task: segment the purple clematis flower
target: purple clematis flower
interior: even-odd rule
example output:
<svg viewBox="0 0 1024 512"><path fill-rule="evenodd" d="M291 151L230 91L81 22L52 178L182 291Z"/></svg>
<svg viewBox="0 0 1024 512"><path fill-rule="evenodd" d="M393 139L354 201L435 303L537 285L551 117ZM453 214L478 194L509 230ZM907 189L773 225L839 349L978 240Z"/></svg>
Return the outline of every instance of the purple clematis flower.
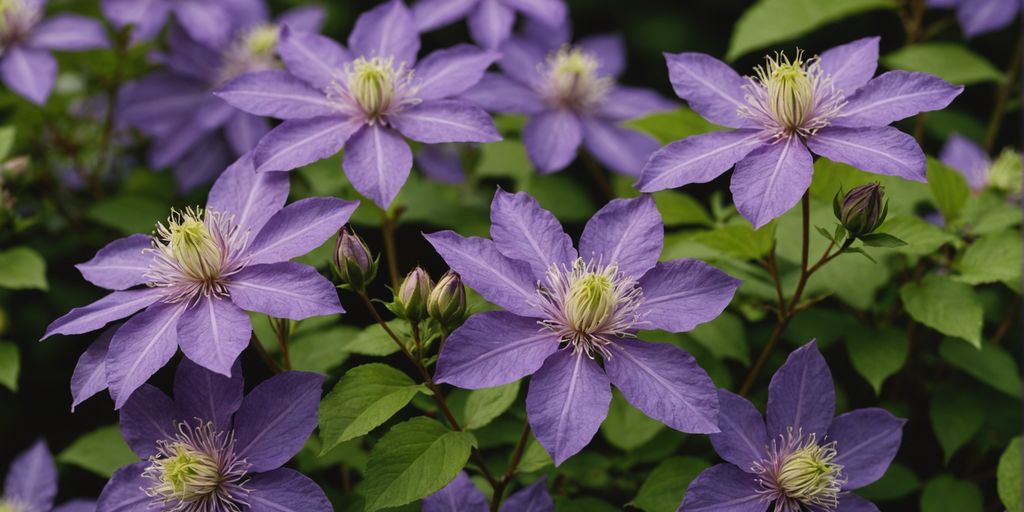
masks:
<svg viewBox="0 0 1024 512"><path fill-rule="evenodd" d="M972 141L958 134L952 134L940 152L941 161L964 176L970 188L975 192L981 192L989 187L1007 191L1015 195L1020 194L1021 180L1020 155L1011 150L1004 150L995 161L990 158L983 148Z"/></svg>
<svg viewBox="0 0 1024 512"><path fill-rule="evenodd" d="M442 27L463 18L468 18L469 34L475 42L485 48L496 49L510 37L514 25L516 12L520 12L528 18L549 27L557 27L566 23L567 9L564 0L420 0L411 7L418 31L425 32Z"/></svg>
<svg viewBox="0 0 1024 512"><path fill-rule="evenodd" d="M0 5L0 78L7 87L35 104L43 105L51 94L57 75L57 62L49 51L78 51L105 48L109 45L105 29L101 23L93 19L71 14L62 14L44 20L45 0L4 0Z"/></svg>
<svg viewBox="0 0 1024 512"><path fill-rule="evenodd" d="M473 483L465 472L460 472L448 485L423 500L422 512L489 512L487 498ZM554 504L546 486L546 479L541 479L509 496L501 508L501 512L553 512Z"/></svg>
<svg viewBox="0 0 1024 512"><path fill-rule="evenodd" d="M438 358L437 381L471 389L503 385L534 373L526 403L529 421L538 439L559 464L586 446L607 415L613 382L629 402L648 415L679 431L701 433L718 432L718 404L712 381L691 355L672 344L650 343L634 339L641 328L683 332L718 316L729 303L740 281L695 259L658 263L663 243L663 224L651 196L614 200L595 214L583 230L578 253L554 216L525 193L510 194L498 189L491 206L491 239L465 238L449 230L425 236L451 268L486 299L507 310L476 314L451 335Z"/></svg>
<svg viewBox="0 0 1024 512"><path fill-rule="evenodd" d="M666 54L670 76L675 92L707 120L736 130L707 133L671 143L651 156L637 185L644 193L712 180L736 164L730 187L738 210L758 228L790 209L810 186L813 172L812 153L874 173L897 176L916 181L925 181L925 155L913 138L888 124L921 112L945 108L963 89L930 74L893 70L872 79L877 65L879 37L870 37L836 47L805 61L799 51L793 61L781 54L768 57L765 67L757 67L757 77L742 78L721 61L701 53Z"/></svg>
<svg viewBox="0 0 1024 512"><path fill-rule="evenodd" d="M96 512L96 502L91 500L75 499L55 508L53 504L57 494L57 470L51 453L44 440L39 440L31 447L17 456L10 465L0 497L0 510L10 512Z"/></svg>
<svg viewBox="0 0 1024 512"><path fill-rule="evenodd" d="M969 37L975 37L986 33L1004 28L1016 19L1021 7L1021 0L927 0L926 4L931 8L944 9L955 9L957 19L965 34Z"/></svg>
<svg viewBox="0 0 1024 512"><path fill-rule="evenodd" d="M904 421L880 408L858 409L834 418L835 393L830 370L813 341L793 352L772 378L769 388L766 421L749 401L724 389L719 390L722 431L711 435L710 439L717 453L728 462L707 469L691 482L679 511L790 512L809 510L824 512L878 512L877 506L850 492L876 481L883 475L899 449Z"/></svg>
<svg viewBox="0 0 1024 512"><path fill-rule="evenodd" d="M103 387L94 377L101 367L116 407L121 408L138 387L171 359L179 345L189 359L217 373L231 377L233 363L249 342L252 328L247 310L296 321L313 316L343 313L334 285L311 267L288 261L320 246L346 222L359 203L332 198L308 198L283 207L289 191L286 173L256 173L247 155L225 171L212 188L206 207L173 212L166 224L157 224L154 236L138 234L115 241L102 248L92 260L76 266L89 282L116 291L89 305L74 309L48 326L44 339L55 334L73 335L93 331L109 323L136 314L111 334L104 357L105 335L83 355L72 384L83 388L73 392L77 403Z"/></svg>
<svg viewBox="0 0 1024 512"><path fill-rule="evenodd" d="M119 469L106 485L99 499L99 509L105 512L142 512L151 511L202 512L281 511L328 512L333 510L323 491L309 478L296 471L281 467L300 450L315 427L323 377L315 374L291 371L279 374L259 384L243 398L243 377L237 364L230 378L210 372L184 358L176 371L173 400L151 385L142 386L126 404L120 415L121 432L131 449L143 460Z"/></svg>
<svg viewBox="0 0 1024 512"><path fill-rule="evenodd" d="M317 32L322 24L325 15L321 8L303 8L286 12L275 22L270 22L263 1L244 1L255 6L215 27L225 35L226 43L213 48L200 43L175 26L169 33L169 53L160 57L166 67L128 85L120 95L118 109L119 121L153 138L148 155L149 166L158 170L173 165L179 188L185 192L211 181L234 159L251 150L270 127L265 119L237 110L210 93L232 78L250 71L281 68L277 53L280 27L287 25L291 31ZM181 5L192 5L194 2L174 2ZM217 2L202 2L217 7Z"/></svg>
<svg viewBox="0 0 1024 512"><path fill-rule="evenodd" d="M582 39L575 45L570 45L568 28L543 32L535 25L530 25L537 37L511 39L500 47L503 55L498 63L505 74L490 73L463 96L493 112L526 114L528 118L521 135L529 157L538 170L544 174L562 170L574 160L581 144L603 164L614 171L637 177L645 161L658 147L658 142L648 135L620 126L623 121L654 112L673 108L673 104L652 91L618 85L614 79L625 69L625 47L620 37L613 35L592 36Z"/></svg>
<svg viewBox="0 0 1024 512"><path fill-rule="evenodd" d="M311 34L284 32L280 50L289 73L274 71L245 74L225 85L218 95L245 112L286 119L259 142L253 155L258 171L291 170L335 154L344 147L344 170L355 189L385 209L405 183L412 166L412 152L402 136L427 144L451 142L489 142L501 139L488 113L466 102L449 98L476 84L497 55L465 44L438 51L415 63L420 41L410 11L398 0L391 0L361 15L348 39L349 50L326 38Z"/></svg>

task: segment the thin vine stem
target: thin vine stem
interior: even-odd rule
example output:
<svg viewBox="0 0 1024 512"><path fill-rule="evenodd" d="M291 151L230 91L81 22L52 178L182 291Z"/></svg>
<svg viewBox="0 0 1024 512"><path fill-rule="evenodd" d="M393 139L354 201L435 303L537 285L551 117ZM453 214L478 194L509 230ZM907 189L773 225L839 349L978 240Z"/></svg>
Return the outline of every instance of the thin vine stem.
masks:
<svg viewBox="0 0 1024 512"><path fill-rule="evenodd" d="M267 351L260 340L258 338L254 332L251 336L250 343L255 349L257 353L264 363L272 373L277 374L282 373L282 369L280 366Z"/></svg>
<svg viewBox="0 0 1024 512"><path fill-rule="evenodd" d="M385 247L386 261L391 284L393 289L397 290L400 284L400 277L398 267L398 261L397 246L395 240L395 233L398 223L398 219L401 214L401 210L396 210L393 214L385 211L382 218L381 231Z"/></svg>
<svg viewBox="0 0 1024 512"><path fill-rule="evenodd" d="M1006 107L1011 92L1020 72L1020 62L1022 58L1022 46L1024 46L1024 35L1020 35L1018 39L1013 55L1009 64L1007 74L997 93L996 100L988 125L984 142L984 147L987 153L991 153L994 147L1005 115Z"/></svg>
<svg viewBox="0 0 1024 512"><path fill-rule="evenodd" d="M526 444L530 438L531 428L528 420L525 420L523 428L520 437L515 448L508 468L493 490L492 499L490 505L491 512L498 512L500 507L505 490L508 484L516 474L524 452Z"/></svg>

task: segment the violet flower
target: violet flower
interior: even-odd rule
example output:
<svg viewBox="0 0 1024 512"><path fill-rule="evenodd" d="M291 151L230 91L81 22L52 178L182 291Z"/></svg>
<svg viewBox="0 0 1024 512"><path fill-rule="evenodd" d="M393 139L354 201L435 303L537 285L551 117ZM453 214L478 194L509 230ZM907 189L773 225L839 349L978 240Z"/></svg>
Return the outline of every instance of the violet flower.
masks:
<svg viewBox="0 0 1024 512"><path fill-rule="evenodd" d="M430 31L455 22L463 18L467 18L470 36L480 46L491 49L496 49L510 37L517 12L521 13L530 19L550 27L556 27L566 23L567 9L564 0L418 0L411 8L419 32Z"/></svg>
<svg viewBox="0 0 1024 512"><path fill-rule="evenodd" d="M8 470L0 496L0 512L96 512L96 501L83 499L75 499L55 508L53 504L57 494L57 470L51 453L44 440L39 440L31 447L17 456L12 462Z"/></svg>
<svg viewBox="0 0 1024 512"><path fill-rule="evenodd" d="M976 193L990 187L1007 191L1013 194L1019 194L1021 187L1020 155L1010 150L1005 150L994 162L988 155L982 147L970 140L958 134L952 134L946 142L941 151L940 156L941 161L964 176L969 187Z"/></svg>
<svg viewBox="0 0 1024 512"><path fill-rule="evenodd" d="M1006 27L1017 18L1021 5L1020 0L926 0L926 4L931 8L942 9L955 9L957 19L965 34L969 37L974 37Z"/></svg>
<svg viewBox="0 0 1024 512"><path fill-rule="evenodd" d="M4 0L0 5L0 78L7 87L28 100L38 105L44 104L50 96L57 76L57 62L49 51L79 51L104 48L109 45L105 29L101 23L93 19L71 14L60 14L44 20L46 0Z"/></svg>
<svg viewBox="0 0 1024 512"><path fill-rule="evenodd" d="M266 10L261 0L259 9L247 10L248 16L233 16L231 22L216 25L228 42L212 48L198 42L176 27L169 31L169 52L160 58L167 67L126 86L119 97L118 120L152 138L148 156L149 167L159 170L173 165L180 191L187 191L211 181L233 160L252 149L270 127L265 119L237 110L210 93L232 78L250 71L281 68L277 53L280 27L286 25L293 31L318 32L325 14L320 8L296 9L285 13L273 24L264 14ZM203 2L213 6L217 2Z"/></svg>
<svg viewBox="0 0 1024 512"><path fill-rule="evenodd" d="M259 142L253 154L258 171L291 170L331 156L344 147L343 169L356 190L386 209L405 182L412 167L412 153L403 137L427 144L450 142L489 142L501 139L488 113L464 101L449 99L476 84L497 55L464 44L432 53L417 64L415 58L421 44L410 12L399 0L392 0L360 15L348 41L349 51L324 36L284 32L280 51L289 73L274 71L245 74L227 84L217 95L246 112L286 119Z"/></svg>
<svg viewBox="0 0 1024 512"><path fill-rule="evenodd" d="M625 69L625 47L620 37L613 35L590 36L571 46L568 27L543 32L534 25L536 37L513 38L501 46L502 58L497 62L505 74L487 73L479 84L462 96L493 112L526 114L529 118L523 128L522 139L530 159L540 172L546 174L562 170L574 160L581 144L605 166L622 174L638 176L645 161L658 147L658 141L645 134L620 126L623 121L661 110L671 109L673 104L650 90L618 85L615 78Z"/></svg>
<svg viewBox="0 0 1024 512"><path fill-rule="evenodd" d="M680 511L727 510L738 512L797 512L804 510L827 512L878 512L876 506L851 492L881 478L899 449L904 421L880 408L859 409L834 417L835 393L830 371L813 340L792 353L772 378L769 388L766 419L744 398L723 389L719 390L721 432L709 436L714 449L726 462L703 471L687 488Z"/></svg>
<svg viewBox="0 0 1024 512"><path fill-rule="evenodd" d="M702 53L665 54L674 91L707 120L736 130L707 133L671 143L651 156L637 185L644 193L712 180L736 164L730 187L738 210L758 228L790 209L810 186L813 172L812 153L874 173L897 176L916 181L925 181L925 155L913 138L888 124L921 112L945 108L963 89L930 74L893 70L872 79L877 65L879 38L873 36L842 45L805 60L799 50L793 60L781 54L767 57L766 66L757 68L757 77L742 78L721 61Z"/></svg>
<svg viewBox="0 0 1024 512"><path fill-rule="evenodd" d="M460 472L448 485L423 500L422 512L489 512L488 500L484 495L473 483L465 472ZM501 512L554 512L554 503L546 487L546 479L542 478L536 482L510 495L500 509Z"/></svg>
<svg viewBox="0 0 1024 512"><path fill-rule="evenodd" d="M137 388L172 358L179 344L187 358L212 371L230 377L232 364L249 342L252 328L247 310L296 321L313 316L343 313L334 285L312 267L288 261L320 246L345 223L359 203L332 198L308 198L284 207L289 188L286 173L255 173L248 154L226 170L213 186L206 207L173 211L166 223L157 224L154 236L138 234L117 240L102 248L92 260L76 266L87 280L114 292L93 303L73 310L49 325L43 339L56 334L72 335L93 331L109 323L135 314L112 334L106 356L101 356L102 348L91 349L82 356L89 363L75 372L83 376L72 383L95 392L96 383L87 377L102 363L109 391L119 409ZM89 394L73 390L77 403Z"/></svg>
<svg viewBox="0 0 1024 512"><path fill-rule="evenodd" d="M487 300L506 309L473 315L449 337L438 359L436 381L471 389L502 385L533 374L526 403L528 419L538 439L559 465L588 444L607 414L613 382L629 402L648 415L679 431L701 433L718 432L718 405L712 381L691 355L672 344L637 341L636 332L649 328L681 333L718 316L729 303L740 281L698 260L680 260L658 263L664 238L661 218L651 196L613 200L594 215L583 230L578 255L556 218L525 193L510 194L498 189L491 206L491 239L465 238L449 230L425 236L451 268Z"/></svg>
<svg viewBox="0 0 1024 512"><path fill-rule="evenodd" d="M276 375L256 386L243 399L243 377L238 364L229 378L208 371L184 358L176 371L173 400L151 385L144 385L130 399L120 413L121 432L128 445L143 460L119 469L106 485L99 499L99 509L105 512L171 511L176 512L224 512L293 510L307 512L330 512L333 508L317 484L297 471L281 467L300 450L315 427L323 377L315 374L291 371Z"/></svg>

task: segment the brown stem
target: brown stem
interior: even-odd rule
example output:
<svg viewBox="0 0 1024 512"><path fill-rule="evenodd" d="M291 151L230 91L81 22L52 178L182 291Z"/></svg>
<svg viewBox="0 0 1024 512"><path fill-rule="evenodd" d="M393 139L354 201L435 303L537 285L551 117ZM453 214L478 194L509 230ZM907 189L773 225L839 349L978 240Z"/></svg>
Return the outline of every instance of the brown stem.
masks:
<svg viewBox="0 0 1024 512"><path fill-rule="evenodd" d="M498 512L506 486L515 475L531 433L531 429L528 419L524 424L519 440L514 450L510 464L506 472L493 490L492 500L490 508L491 512Z"/></svg>
<svg viewBox="0 0 1024 512"><path fill-rule="evenodd" d="M1022 46L1024 46L1024 35L1018 36L1018 40L1011 61L1009 64L1007 74L997 93L996 100L989 122L984 142L984 147L987 153L991 153L994 148L1004 115L1007 101L1020 72L1020 62L1022 58Z"/></svg>
<svg viewBox="0 0 1024 512"><path fill-rule="evenodd" d="M585 151L581 151L581 157L585 166L594 179L599 188L608 200L616 198L612 187L604 171L592 155Z"/></svg>
<svg viewBox="0 0 1024 512"><path fill-rule="evenodd" d="M927 112L921 112L916 116L915 121L913 136L919 145L923 143L925 135L926 127L927 116Z"/></svg>
<svg viewBox="0 0 1024 512"><path fill-rule="evenodd" d="M1016 296L1009 308L1005 317L998 327L991 339L991 343L998 346L1014 324L1021 306L1021 300L1020 296Z"/></svg>
<svg viewBox="0 0 1024 512"><path fill-rule="evenodd" d="M385 211L382 223L381 228L385 246L386 259L389 276L391 281L392 289L397 292L400 284L400 277L398 267L397 247L395 241L395 231L397 228L397 220L401 213L397 210L393 216L389 213Z"/></svg>
<svg viewBox="0 0 1024 512"><path fill-rule="evenodd" d="M791 317L787 315L778 323L774 329L768 342L749 371L739 391L739 396L746 396L749 392L768 359L780 340L782 333L788 324Z"/></svg>
<svg viewBox="0 0 1024 512"><path fill-rule="evenodd" d="M292 367L289 350L288 341L282 329L275 329L275 332L280 349L282 354L283 366L285 370L291 370Z"/></svg>
<svg viewBox="0 0 1024 512"><path fill-rule="evenodd" d="M909 5L910 11L909 16L904 15L904 22L907 35L905 45L910 46L920 41L922 24L925 9L924 0L909 0Z"/></svg>
<svg viewBox="0 0 1024 512"><path fill-rule="evenodd" d="M256 335L253 333L250 340L250 344L254 347L257 353L271 371L272 373L277 374L281 373L282 369L268 352Z"/></svg>

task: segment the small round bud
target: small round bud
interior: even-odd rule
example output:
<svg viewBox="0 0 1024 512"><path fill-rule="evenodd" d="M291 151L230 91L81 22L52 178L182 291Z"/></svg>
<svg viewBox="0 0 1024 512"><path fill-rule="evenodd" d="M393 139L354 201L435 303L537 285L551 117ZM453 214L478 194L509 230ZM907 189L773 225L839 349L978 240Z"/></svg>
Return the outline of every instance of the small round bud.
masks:
<svg viewBox="0 0 1024 512"><path fill-rule="evenodd" d="M363 291L368 284L375 278L377 270L377 262L363 240L343 227L339 231L333 257L334 270L342 282L350 286L357 291Z"/></svg>
<svg viewBox="0 0 1024 512"><path fill-rule="evenodd" d="M838 209L838 216L841 223L848 232L854 237L868 234L874 232L884 220L887 207L884 201L884 190L877 182L856 187L845 195Z"/></svg>
<svg viewBox="0 0 1024 512"><path fill-rule="evenodd" d="M445 330L457 326L464 318L467 306L465 288L458 273L449 271L439 280L429 295L427 303L427 309L429 316L440 324Z"/></svg>
<svg viewBox="0 0 1024 512"><path fill-rule="evenodd" d="M427 317L427 301L433 287L433 283L428 273L418 266L405 277L396 294L395 299L399 316L415 324Z"/></svg>

